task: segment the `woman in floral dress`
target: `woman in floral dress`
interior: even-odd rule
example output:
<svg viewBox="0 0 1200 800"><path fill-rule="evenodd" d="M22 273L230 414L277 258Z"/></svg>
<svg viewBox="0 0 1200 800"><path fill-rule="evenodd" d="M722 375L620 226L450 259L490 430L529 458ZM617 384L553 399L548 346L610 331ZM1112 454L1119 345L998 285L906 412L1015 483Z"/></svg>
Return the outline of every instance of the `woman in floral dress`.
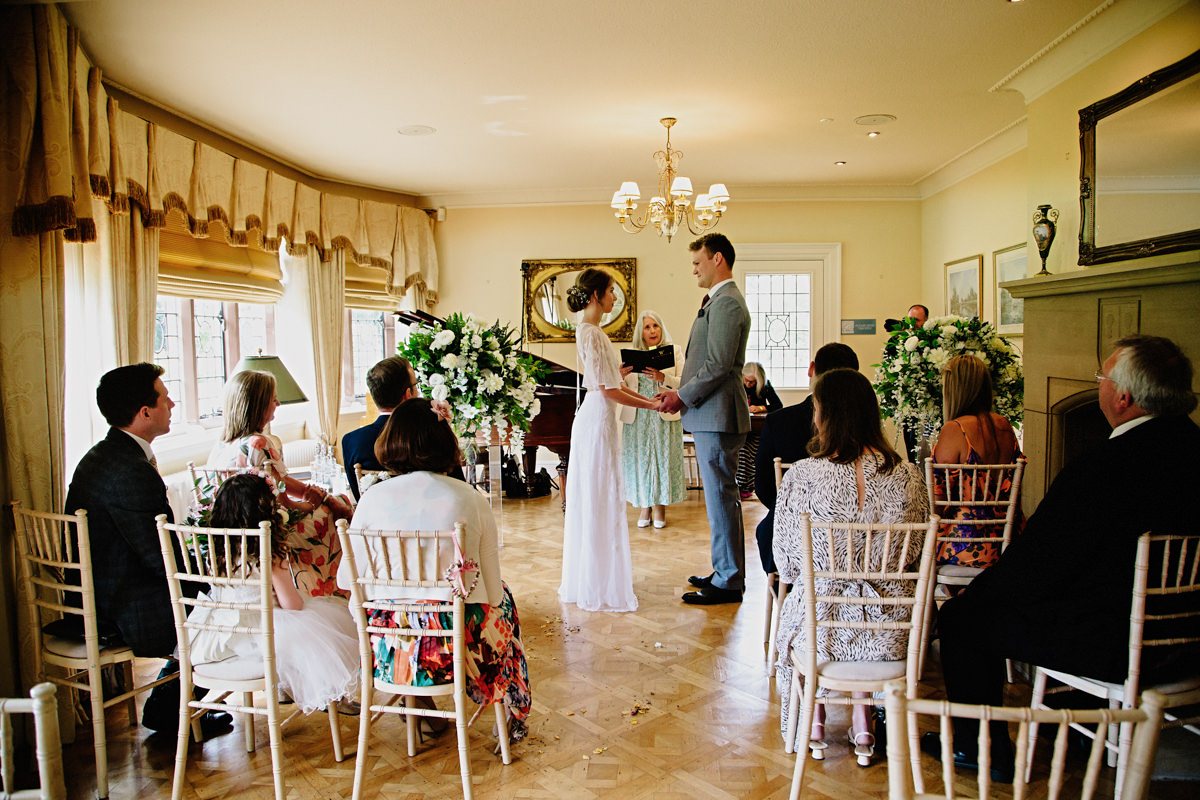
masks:
<svg viewBox="0 0 1200 800"><path fill-rule="evenodd" d="M679 413L665 414L653 410L622 406L620 416L622 424L622 464L627 500L641 510L637 525L646 528L652 522L656 529L666 527L665 506L686 499L686 489L683 470L683 431ZM640 350L647 350L661 346L669 346L674 350L675 365L663 371L648 367L640 373L634 373L631 367L622 365L621 371L626 387L648 398L652 398L664 389L679 388L683 359L682 349L673 344L660 315L653 310L644 310L634 334L633 347Z"/></svg>
<svg viewBox="0 0 1200 800"><path fill-rule="evenodd" d="M468 695L480 706L503 702L512 742L524 738L531 705L530 687L518 613L513 596L501 576L497 530L487 498L461 480L449 477L450 471L462 469L458 441L441 411L427 398L411 398L400 405L391 416L375 445L377 460L396 476L377 484L363 494L350 525L354 529L382 531L411 530L449 530L458 522L464 523L463 556L479 564L478 580L465 599L466 687ZM424 686L447 681L452 659L451 640L422 636L419 651L408 636L372 635L376 675L388 682ZM452 626L451 614L371 611L368 622L371 626L449 630ZM368 599L392 598L399 602L423 601L420 589L403 588L390 595L374 593ZM339 586L350 587L351 577L345 567L338 574ZM355 551L356 563L366 564L366 554Z"/></svg>

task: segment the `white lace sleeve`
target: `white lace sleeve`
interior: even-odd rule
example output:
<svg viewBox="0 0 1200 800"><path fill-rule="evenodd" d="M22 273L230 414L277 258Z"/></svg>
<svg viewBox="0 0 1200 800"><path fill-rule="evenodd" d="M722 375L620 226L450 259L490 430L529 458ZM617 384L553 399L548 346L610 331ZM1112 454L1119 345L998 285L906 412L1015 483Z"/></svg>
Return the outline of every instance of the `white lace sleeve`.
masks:
<svg viewBox="0 0 1200 800"><path fill-rule="evenodd" d="M593 325L580 325L577 329L577 345L584 372L584 384L587 389L610 388L617 388L622 385L618 362L611 343L601 329Z"/></svg>

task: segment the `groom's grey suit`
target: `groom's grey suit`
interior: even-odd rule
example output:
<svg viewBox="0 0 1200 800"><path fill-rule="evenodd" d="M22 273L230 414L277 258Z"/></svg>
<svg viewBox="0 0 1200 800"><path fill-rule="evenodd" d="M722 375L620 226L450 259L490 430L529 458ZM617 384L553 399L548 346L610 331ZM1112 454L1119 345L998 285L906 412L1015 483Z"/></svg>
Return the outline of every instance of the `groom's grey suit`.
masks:
<svg viewBox="0 0 1200 800"><path fill-rule="evenodd" d="M711 532L712 586L742 592L745 587L745 563L744 536L740 499L735 478L737 455L750 429L750 418L746 394L741 378L750 327L750 317L743 295L731 280L710 293L708 301L699 312L690 332L678 395L685 405L682 415L683 429L693 434Z"/></svg>

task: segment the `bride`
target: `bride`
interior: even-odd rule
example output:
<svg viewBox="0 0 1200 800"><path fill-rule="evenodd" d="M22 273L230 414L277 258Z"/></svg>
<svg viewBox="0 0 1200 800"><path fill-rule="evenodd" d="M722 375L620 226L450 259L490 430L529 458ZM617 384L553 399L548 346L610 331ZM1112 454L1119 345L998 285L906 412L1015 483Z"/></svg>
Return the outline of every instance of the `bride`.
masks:
<svg viewBox="0 0 1200 800"><path fill-rule="evenodd" d="M560 599L588 611L634 611L638 604L633 589L631 557L620 461L619 435L614 404L656 410L655 402L626 388L619 371L619 361L607 337L598 325L603 315L612 310L615 300L612 275L591 267L583 272L568 292L568 306L573 312L584 311L575 335L587 395L575 417L571 435L571 466L567 478L567 500Z"/></svg>

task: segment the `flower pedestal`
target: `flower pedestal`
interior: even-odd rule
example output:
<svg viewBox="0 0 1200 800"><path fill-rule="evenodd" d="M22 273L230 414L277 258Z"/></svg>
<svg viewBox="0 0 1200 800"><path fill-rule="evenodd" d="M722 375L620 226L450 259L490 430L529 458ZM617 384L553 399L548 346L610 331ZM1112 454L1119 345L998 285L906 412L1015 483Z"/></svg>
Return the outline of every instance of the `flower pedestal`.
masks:
<svg viewBox="0 0 1200 800"><path fill-rule="evenodd" d="M503 435L494 425L487 431L477 431L474 435L469 434L460 438L460 448L463 454L464 466L464 474L469 484L488 497L497 526L499 547L504 547L502 473L503 447L520 443L506 431Z"/></svg>

